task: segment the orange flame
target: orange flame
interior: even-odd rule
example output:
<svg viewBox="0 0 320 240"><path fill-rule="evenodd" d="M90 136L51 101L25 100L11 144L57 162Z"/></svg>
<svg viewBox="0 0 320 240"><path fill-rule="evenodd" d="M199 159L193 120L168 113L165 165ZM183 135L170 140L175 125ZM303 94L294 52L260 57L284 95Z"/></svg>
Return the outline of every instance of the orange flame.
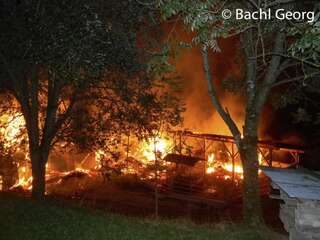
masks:
<svg viewBox="0 0 320 240"><path fill-rule="evenodd" d="M215 172L215 168L213 166L215 160L215 156L213 152L212 155L211 153L208 157L207 166L206 172L207 174L211 174Z"/></svg>
<svg viewBox="0 0 320 240"><path fill-rule="evenodd" d="M157 137L155 139L151 139L147 142L143 142L140 147L144 158L147 159L147 163L150 162L155 161L156 157L157 153L158 155L159 153L160 157L164 157L165 154L168 153L170 144L168 140L163 138Z"/></svg>
<svg viewBox="0 0 320 240"><path fill-rule="evenodd" d="M225 170L230 173L234 173L233 172L238 175L242 180L243 178L244 171L242 165L235 163L234 165L231 163L220 163L219 166L223 168ZM207 174L211 174L215 172L216 171L215 164L215 157L214 153L210 153L208 157L207 164L206 172ZM258 155L258 159L260 166L262 163L262 159L263 157L261 153L259 153ZM229 180L229 176L225 176L226 181L228 178ZM261 171L262 170L259 170L259 174Z"/></svg>
<svg viewBox="0 0 320 240"><path fill-rule="evenodd" d="M23 117L19 114L14 114L12 115L3 115L1 118L0 122L1 122L5 123L3 125L8 127L4 128L1 128L1 134L3 134L5 141L4 146L5 148L9 148L15 145L16 145L20 144L23 139L23 137L18 137L21 132L22 129L25 125L25 121Z"/></svg>

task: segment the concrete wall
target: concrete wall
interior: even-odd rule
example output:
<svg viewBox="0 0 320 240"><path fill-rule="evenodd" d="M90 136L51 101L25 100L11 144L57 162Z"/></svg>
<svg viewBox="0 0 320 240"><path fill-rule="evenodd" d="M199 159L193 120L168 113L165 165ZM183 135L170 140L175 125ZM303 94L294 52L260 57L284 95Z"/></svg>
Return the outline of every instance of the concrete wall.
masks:
<svg viewBox="0 0 320 240"><path fill-rule="evenodd" d="M281 204L280 213L280 218L282 221L287 232L288 231L290 236L290 240L320 240L320 201L315 201L299 200L287 197L287 194L280 190L281 198L285 202Z"/></svg>

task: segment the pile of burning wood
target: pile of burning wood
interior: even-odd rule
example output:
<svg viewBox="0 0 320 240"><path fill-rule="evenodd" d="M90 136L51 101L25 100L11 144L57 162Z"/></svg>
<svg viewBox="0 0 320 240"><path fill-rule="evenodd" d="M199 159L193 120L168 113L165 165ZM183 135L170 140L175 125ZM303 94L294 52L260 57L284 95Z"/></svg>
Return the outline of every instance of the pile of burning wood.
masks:
<svg viewBox="0 0 320 240"><path fill-rule="evenodd" d="M185 174L181 172L177 172L178 167L181 171L184 165L185 172L194 172L201 178L213 176L217 179L224 180L232 180L239 181L244 177L241 165L232 165L227 159L223 161L217 160L214 153L208 154L207 159L203 158L194 158L193 164L190 165L186 159L193 158L190 156L185 156L185 158L181 158L183 155L176 154L176 156L180 156L181 160L174 161L166 156L174 155L170 151L172 148L172 143L169 138L158 138L154 141L143 141L138 144L138 148L129 152L132 156L127 156L121 159L118 155L112 156L102 150L95 151L95 166L88 168L78 167L70 171L57 171L47 166L46 180L48 187L59 184L62 184L69 179L92 178L99 176L105 181L110 180L113 176L117 176L129 174L135 174L142 180L153 180L157 177L163 180L173 174ZM31 190L32 179L30 165L27 160L22 164L14 165L16 173L10 175L15 176L16 181L11 180L11 189L16 189L21 188L25 190ZM203 172L204 175L200 176Z"/></svg>
<svg viewBox="0 0 320 240"><path fill-rule="evenodd" d="M179 134L180 140L178 143L175 139L168 134L150 139L146 141L136 139L132 139L125 144L119 143L117 147L117 151L112 152L105 149L99 149L92 153L94 160L90 166L84 166L83 161L75 165L72 169L57 170L48 164L46 166L46 179L48 190L53 186L62 185L66 182L74 179L80 182L79 179L100 178L104 181L109 181L114 176L126 175L130 174L135 175L142 181L157 182L165 182L171 177L177 175L192 175L205 182L215 183L224 182L231 182L236 185L241 185L243 177L243 171L239 157L235 157L233 146L229 146L224 142L233 144L231 139L227 136L223 137L223 144L210 142L211 148L205 145L206 138L219 137L218 135L200 134L188 133L193 137L204 137L204 148L197 146L195 141L188 143L182 141L182 136ZM20 159L17 161L17 154L12 155L8 154L0 158L0 184L2 190L15 189L32 190L32 181L31 166L28 154L22 154L23 150L18 147L15 152L20 153ZM9 148L14 145L21 145L23 141L21 138L21 127L24 123L22 118L18 117L13 119L2 132L6 139L6 147ZM259 152L259 162L262 163L263 154ZM207 188L213 189L211 185ZM76 158L74 155L69 158Z"/></svg>

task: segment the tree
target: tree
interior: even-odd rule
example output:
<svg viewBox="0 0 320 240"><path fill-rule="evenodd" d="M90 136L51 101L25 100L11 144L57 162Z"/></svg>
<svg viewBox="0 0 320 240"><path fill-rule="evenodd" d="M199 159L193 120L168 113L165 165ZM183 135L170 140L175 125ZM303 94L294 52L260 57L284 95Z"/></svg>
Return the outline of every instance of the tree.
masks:
<svg viewBox="0 0 320 240"><path fill-rule="evenodd" d="M302 81L292 82L288 88L280 94L279 93L274 96L274 105L281 113L289 110L293 113L289 116L293 123L296 129L303 129L303 133L299 133L305 145L305 153L301 160L301 166L315 170L319 169L319 162L317 157L319 153L319 141L318 141L320 132L318 131L320 120L320 83L319 79L320 67L319 57L320 49L320 20L319 16L313 24L302 24L291 34L298 40L289 49L292 56L302 62L304 79ZM320 5L316 8L319 10Z"/></svg>
<svg viewBox="0 0 320 240"><path fill-rule="evenodd" d="M282 88L280 93L273 95L273 103L275 107L280 109L290 106L295 105L297 110L293 115L293 119L295 123L307 123L313 125L319 124L319 107L320 87L319 83L320 65L320 19L319 13L312 24L307 24L303 22L298 23L296 26L287 28L290 36L297 40L288 48L288 54L297 61L300 62L301 66L300 73L294 76L294 78L288 79L289 86L285 89ZM317 3L314 8L318 10L320 9L319 3Z"/></svg>
<svg viewBox="0 0 320 240"><path fill-rule="evenodd" d="M306 29L308 24L312 27L312 23L281 20L274 18L267 20L254 20L236 19L234 16L227 20L223 18L225 9L229 9L234 14L238 8L250 12L270 9L273 13L278 9L282 8L286 10L313 10L314 0L303 5L297 1L282 1L278 0L258 1L253 0L235 1L222 1L218 0L198 1L190 0L186 1L176 0L168 1L158 1L164 19L181 19L187 29L196 33L192 43L200 47L203 58L203 65L207 82L209 94L213 105L229 128L234 138L240 154L244 171L243 193L244 219L247 224L254 226L260 226L263 221L261 208L258 170L259 166L257 151L258 129L262 111L273 89L291 83L300 82L312 76L303 74L302 66L308 62L295 55L293 51L295 42L299 47L299 42L304 41L302 35L296 34L299 28ZM243 87L236 89L238 93L243 92L246 100L243 130L238 128L228 110L224 108L218 97L214 72L211 68L209 55L210 50L219 51L218 38L227 38L232 36L238 36L241 47L239 51L244 62L245 74L243 84L236 84ZM319 76L319 72L315 72L313 76ZM307 36L306 42L310 42Z"/></svg>
<svg viewBox="0 0 320 240"><path fill-rule="evenodd" d="M33 178L32 187L32 197L39 199L43 198L45 191L45 167L52 147L58 142L70 138L70 129L89 119L79 118L96 114L94 120L90 119L90 124L104 117L104 124L108 122L107 116L114 114L113 119L117 119L118 124L121 119L117 118L127 111L126 106L132 105L143 110L143 105L136 104L145 94L137 96L138 92L131 92L130 85L133 77L144 71L146 58L142 55L137 47L137 35L138 27L144 20L145 11L139 6L129 1L122 2L126 6L117 4L110 7L108 1L63 1L39 0L13 1L2 0L0 4L4 6L0 21L0 86L2 90L12 95L18 103L26 124ZM150 78L140 78L140 82L146 89L151 87ZM111 75L116 72L126 73L118 78L112 78ZM120 19L112 18L116 6ZM90 114L86 114L84 104L89 104L87 109ZM113 111L114 105L119 106L118 111ZM139 7L139 15L135 10ZM105 125L100 128L108 129Z"/></svg>

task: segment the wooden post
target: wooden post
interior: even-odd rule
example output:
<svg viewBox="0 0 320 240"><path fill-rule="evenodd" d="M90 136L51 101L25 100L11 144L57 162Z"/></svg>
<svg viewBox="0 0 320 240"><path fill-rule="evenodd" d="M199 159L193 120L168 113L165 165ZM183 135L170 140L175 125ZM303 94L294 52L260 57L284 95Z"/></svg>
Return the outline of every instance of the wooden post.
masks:
<svg viewBox="0 0 320 240"><path fill-rule="evenodd" d="M182 154L182 133L180 133L179 136L179 152L181 156Z"/></svg>
<svg viewBox="0 0 320 240"><path fill-rule="evenodd" d="M207 163L206 152L206 140L204 137L203 141L204 139L203 143L204 151L204 173L203 178L207 177L206 176Z"/></svg>
<svg viewBox="0 0 320 240"><path fill-rule="evenodd" d="M174 153L177 153L177 134L178 133L174 132L174 144L173 142L174 146Z"/></svg>
<svg viewBox="0 0 320 240"><path fill-rule="evenodd" d="M127 160L129 156L130 142L130 132L127 137L127 148L126 151L127 149L126 156Z"/></svg>
<svg viewBox="0 0 320 240"><path fill-rule="evenodd" d="M234 184L235 182L235 160L234 147L234 143L231 143L231 149L232 165L232 180Z"/></svg>
<svg viewBox="0 0 320 240"><path fill-rule="evenodd" d="M296 167L298 168L299 167L300 159L299 153L295 152L293 154L295 161Z"/></svg>
<svg viewBox="0 0 320 240"><path fill-rule="evenodd" d="M271 148L269 150L269 167L272 167L273 157L273 152Z"/></svg>
<svg viewBox="0 0 320 240"><path fill-rule="evenodd" d="M155 163L155 218L158 219L159 215L159 201L158 184L158 165L157 152L156 143L156 139L154 139L154 147Z"/></svg>

